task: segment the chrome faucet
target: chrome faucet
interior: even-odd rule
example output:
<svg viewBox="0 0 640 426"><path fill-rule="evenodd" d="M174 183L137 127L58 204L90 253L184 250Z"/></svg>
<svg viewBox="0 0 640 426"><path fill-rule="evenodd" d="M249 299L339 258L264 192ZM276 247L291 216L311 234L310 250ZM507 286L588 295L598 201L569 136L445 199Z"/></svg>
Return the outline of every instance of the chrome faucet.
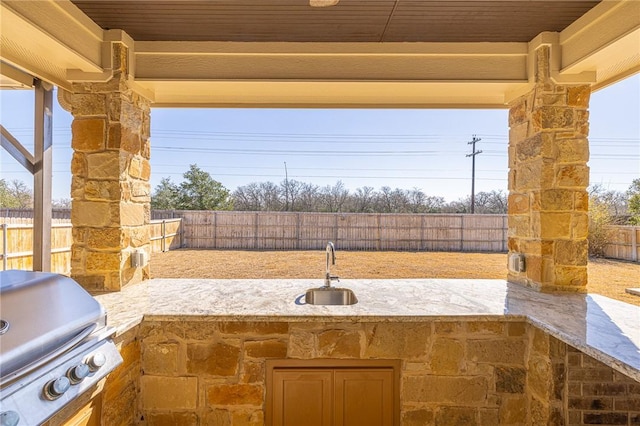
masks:
<svg viewBox="0 0 640 426"><path fill-rule="evenodd" d="M326 249L326 270L324 283L324 287L329 288L331 287L331 281L339 281L339 276L332 276L330 272L330 265L335 265L335 248L333 242L328 242Z"/></svg>

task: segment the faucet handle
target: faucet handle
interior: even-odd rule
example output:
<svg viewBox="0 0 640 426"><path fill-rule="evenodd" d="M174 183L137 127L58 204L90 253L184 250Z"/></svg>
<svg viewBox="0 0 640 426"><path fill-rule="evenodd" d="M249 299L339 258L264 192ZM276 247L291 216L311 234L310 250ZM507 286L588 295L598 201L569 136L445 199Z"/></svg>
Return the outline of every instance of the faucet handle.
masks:
<svg viewBox="0 0 640 426"><path fill-rule="evenodd" d="M338 276L329 276L330 280L332 281L336 281L340 282L340 280Z"/></svg>

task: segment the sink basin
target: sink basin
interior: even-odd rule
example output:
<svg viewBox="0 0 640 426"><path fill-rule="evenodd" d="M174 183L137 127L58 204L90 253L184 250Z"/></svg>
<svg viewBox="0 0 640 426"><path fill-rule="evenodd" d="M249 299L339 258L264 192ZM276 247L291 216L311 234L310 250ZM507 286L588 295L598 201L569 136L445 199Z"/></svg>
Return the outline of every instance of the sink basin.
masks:
<svg viewBox="0 0 640 426"><path fill-rule="evenodd" d="M352 305L358 302L356 295L355 295L351 289L331 287L329 288L321 287L307 290L305 298L307 304L316 305Z"/></svg>

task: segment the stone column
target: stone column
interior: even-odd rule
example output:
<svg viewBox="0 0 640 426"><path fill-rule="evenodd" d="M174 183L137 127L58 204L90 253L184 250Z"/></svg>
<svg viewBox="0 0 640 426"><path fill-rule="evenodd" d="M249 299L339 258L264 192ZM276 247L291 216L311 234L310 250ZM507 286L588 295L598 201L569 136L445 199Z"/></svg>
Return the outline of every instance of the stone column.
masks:
<svg viewBox="0 0 640 426"><path fill-rule="evenodd" d="M588 235L588 194L589 170L587 163L589 158L588 139L588 108L590 93L590 85L557 85L550 77L550 47L544 45L535 50L536 64L534 87L530 92L511 102L509 116L510 133L509 140L509 255L520 253L525 254L526 272L509 271L508 280L545 292L561 291L572 292L585 292L587 283Z"/></svg>
<svg viewBox="0 0 640 426"><path fill-rule="evenodd" d="M113 43L113 77L105 83L74 83L72 92L60 92L60 102L73 114L72 133L72 147L74 151L71 167L72 175L72 210L73 240L71 264L71 276L88 290L94 292L117 291L127 284L138 282L149 277L148 263L141 267L133 267L131 258L134 253L143 251L148 261L150 253L150 235L149 230L150 208L150 102L134 91L128 77L127 47L122 44Z"/></svg>

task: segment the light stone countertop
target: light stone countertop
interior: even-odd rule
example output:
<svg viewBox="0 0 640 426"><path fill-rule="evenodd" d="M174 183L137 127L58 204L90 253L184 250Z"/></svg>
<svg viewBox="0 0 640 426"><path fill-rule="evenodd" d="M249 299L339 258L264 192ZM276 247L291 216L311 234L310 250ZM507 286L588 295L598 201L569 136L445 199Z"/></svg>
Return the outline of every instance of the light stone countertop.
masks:
<svg viewBox="0 0 640 426"><path fill-rule="evenodd" d="M120 292L96 296L108 312L108 323L122 333L140 323L143 318L168 321L187 318L191 320L301 321L368 321L494 320L501 318L514 320L522 319L640 382L640 307L594 294L543 294L500 280L424 279L341 280L338 286L352 289L358 298L358 303L350 306L317 306L304 304L304 294L307 289L321 286L323 280L303 279L262 280L174 279L152 279L126 288Z"/></svg>

